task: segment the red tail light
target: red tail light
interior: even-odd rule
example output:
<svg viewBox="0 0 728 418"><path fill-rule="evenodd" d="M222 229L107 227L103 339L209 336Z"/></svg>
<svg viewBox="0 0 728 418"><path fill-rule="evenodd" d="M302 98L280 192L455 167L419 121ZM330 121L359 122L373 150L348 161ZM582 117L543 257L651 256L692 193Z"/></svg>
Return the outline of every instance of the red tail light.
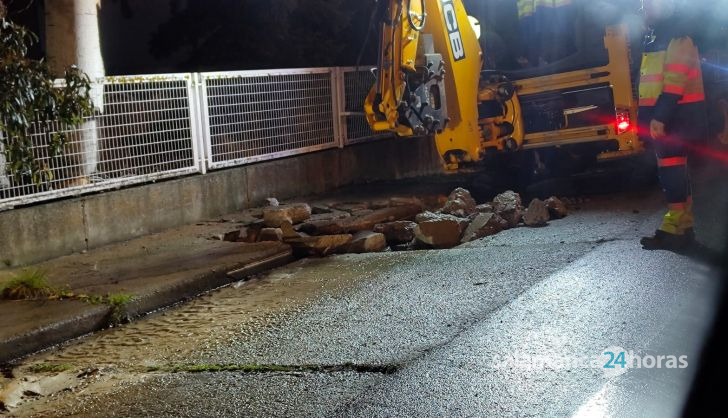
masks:
<svg viewBox="0 0 728 418"><path fill-rule="evenodd" d="M616 121L617 135L622 134L629 131L632 125L630 115L628 111L617 111Z"/></svg>

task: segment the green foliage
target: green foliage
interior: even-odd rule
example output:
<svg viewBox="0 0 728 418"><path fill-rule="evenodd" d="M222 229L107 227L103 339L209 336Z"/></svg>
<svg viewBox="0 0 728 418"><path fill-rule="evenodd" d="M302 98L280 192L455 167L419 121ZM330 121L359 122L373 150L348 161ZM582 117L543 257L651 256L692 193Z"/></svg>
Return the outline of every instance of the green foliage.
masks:
<svg viewBox="0 0 728 418"><path fill-rule="evenodd" d="M59 373L70 370L74 367L72 365L63 363L59 364L55 363L38 363L29 367L29 371L33 373Z"/></svg>
<svg viewBox="0 0 728 418"><path fill-rule="evenodd" d="M52 174L47 164L34 156L31 149L33 145L29 131L34 122L40 123L45 136L44 143L49 145L48 152L50 157L54 157L62 153L67 139L66 133L51 131L51 121L56 121L64 125L71 126L80 124L84 115L91 115L93 108L90 96L90 79L76 67L66 68L61 85L54 85L53 76L45 62L27 58L29 46L38 41L37 36L25 28L4 18L0 22L0 129L4 151L8 162L8 172L20 180L30 180L38 184L52 179Z"/></svg>
<svg viewBox="0 0 728 418"><path fill-rule="evenodd" d="M123 306L127 304L133 300L133 296L128 294L110 294L107 298L107 302L111 307L118 306Z"/></svg>
<svg viewBox="0 0 728 418"><path fill-rule="evenodd" d="M133 300L133 296L128 294L109 294L106 298L106 304L111 307L110 317L110 321L113 326L119 324L130 321L129 320L127 308L129 303Z"/></svg>
<svg viewBox="0 0 728 418"><path fill-rule="evenodd" d="M4 283L0 284L0 299L23 300L45 298L49 297L54 293L53 289L49 286L46 273L38 270L26 270Z"/></svg>

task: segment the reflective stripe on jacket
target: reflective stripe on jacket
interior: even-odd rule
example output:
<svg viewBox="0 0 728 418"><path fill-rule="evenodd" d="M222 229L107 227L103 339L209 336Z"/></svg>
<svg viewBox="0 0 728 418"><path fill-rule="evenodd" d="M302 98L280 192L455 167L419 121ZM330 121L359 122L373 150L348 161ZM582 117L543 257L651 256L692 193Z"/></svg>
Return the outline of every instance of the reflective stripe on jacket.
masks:
<svg viewBox="0 0 728 418"><path fill-rule="evenodd" d="M689 36L686 27L693 27L687 22L682 22L679 15L661 22L655 27L650 42L646 44L640 70L638 128L641 139L650 141L650 120L656 120L665 123L667 135L674 141L692 141L704 139L706 132L706 104L698 49Z"/></svg>
<svg viewBox="0 0 728 418"><path fill-rule="evenodd" d="M702 75L698 50L689 36L672 39L665 50L648 51L643 54L640 76L639 95L639 106L656 106L662 94L677 95L677 104L701 102L705 100Z"/></svg>

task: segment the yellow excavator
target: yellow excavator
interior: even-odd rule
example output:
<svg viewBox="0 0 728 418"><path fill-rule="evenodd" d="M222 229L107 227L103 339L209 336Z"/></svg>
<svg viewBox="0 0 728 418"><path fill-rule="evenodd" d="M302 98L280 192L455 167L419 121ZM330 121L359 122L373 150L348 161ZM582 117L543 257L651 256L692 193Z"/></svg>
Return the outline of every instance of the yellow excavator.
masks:
<svg viewBox="0 0 728 418"><path fill-rule="evenodd" d="M590 11L581 6L590 2L563 0L521 0L486 2L494 5L479 19L468 15L462 0L379 0L380 40L378 64L375 73L377 80L365 101L365 113L370 127L377 132L392 132L404 137L432 135L447 169L457 169L468 163L480 161L489 154L555 148L573 149L601 160L635 155L644 150L636 131L636 101L633 82L629 30L624 22L597 24L589 23ZM539 13L566 6L572 8L565 26L572 28L562 39L570 45L555 53L546 41L539 51L539 33L527 40L518 30L538 27L538 21L530 20ZM524 47L525 52L516 50L515 43Z"/></svg>

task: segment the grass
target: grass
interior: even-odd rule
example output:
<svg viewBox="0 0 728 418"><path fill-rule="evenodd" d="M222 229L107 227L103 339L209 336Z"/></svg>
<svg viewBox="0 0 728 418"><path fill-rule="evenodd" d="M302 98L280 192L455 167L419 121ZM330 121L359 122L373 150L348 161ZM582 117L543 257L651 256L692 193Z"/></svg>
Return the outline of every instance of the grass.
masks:
<svg viewBox="0 0 728 418"><path fill-rule="evenodd" d="M60 300L69 299L82 301L92 305L107 304L110 308L110 325L116 325L129 321L127 306L133 299L133 295L120 293L103 296L97 295L77 294L69 289L58 289L50 286L46 272L39 270L25 270L3 283L0 283L0 299L13 300Z"/></svg>
<svg viewBox="0 0 728 418"><path fill-rule="evenodd" d="M46 272L38 270L25 270L5 283L0 284L0 299L21 300L32 300L51 297L56 291L49 285Z"/></svg>
<svg viewBox="0 0 728 418"><path fill-rule="evenodd" d="M120 324L129 321L127 308L129 303L133 300L133 296L129 294L124 294L120 293L118 294L109 294L105 299L105 303L111 307L110 320L112 325Z"/></svg>
<svg viewBox="0 0 728 418"><path fill-rule="evenodd" d="M29 371L33 373L59 373L70 370L74 367L72 365L63 363L59 364L53 363L39 363L33 365L29 367Z"/></svg>

